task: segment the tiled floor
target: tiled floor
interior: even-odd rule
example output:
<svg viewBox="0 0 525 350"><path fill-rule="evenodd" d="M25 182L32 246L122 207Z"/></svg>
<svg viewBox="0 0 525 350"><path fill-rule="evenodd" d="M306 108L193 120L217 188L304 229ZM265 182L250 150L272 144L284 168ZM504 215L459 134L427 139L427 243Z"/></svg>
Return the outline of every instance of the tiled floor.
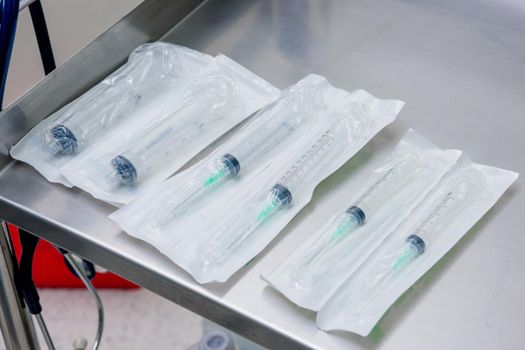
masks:
<svg viewBox="0 0 525 350"><path fill-rule="evenodd" d="M202 319L196 315L144 289L137 290L101 290L100 294L105 308L105 324L103 338L100 349L124 349L128 350L139 349L186 349L200 339L202 331ZM72 349L72 343L75 338L81 336L87 339L90 347L96 331L97 323L96 307L92 298L86 290L45 289L40 291L44 317L57 349ZM0 338L0 349L6 348ZM45 344L41 349L46 349Z"/></svg>

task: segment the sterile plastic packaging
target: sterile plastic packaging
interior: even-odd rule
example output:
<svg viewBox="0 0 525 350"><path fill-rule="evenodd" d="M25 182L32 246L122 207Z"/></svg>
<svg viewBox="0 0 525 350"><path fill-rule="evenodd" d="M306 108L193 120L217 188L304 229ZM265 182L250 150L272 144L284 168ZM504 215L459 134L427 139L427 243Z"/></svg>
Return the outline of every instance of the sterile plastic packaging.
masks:
<svg viewBox="0 0 525 350"><path fill-rule="evenodd" d="M271 186L267 186L268 190L250 201L242 216L233 216L224 223L223 227L219 228L218 232L210 237L210 241L205 243L201 253L204 265L220 264L225 260L245 241L249 240L251 235L275 215L291 206L297 194L307 188L309 179L324 164L328 163L333 156L344 149L344 145L348 139L348 135L351 131L347 130L344 119L334 115L333 119L320 128L325 130L314 138L310 145L307 145L306 150L292 160L279 177Z"/></svg>
<svg viewBox="0 0 525 350"><path fill-rule="evenodd" d="M442 176L453 167L461 155L461 151L440 149L411 129L393 151L370 176L369 180L359 186L360 190L356 194L349 196L349 203L337 213L293 254L274 271L268 274L262 274L265 280L299 306L317 311L322 305L380 243L392 229L400 223L438 182Z"/></svg>
<svg viewBox="0 0 525 350"><path fill-rule="evenodd" d="M227 57L219 54L202 74L190 82L182 98L171 108L151 118L142 119L122 127L107 135L106 140L101 142L63 167L62 172L71 183L91 194L96 198L115 204L126 204L145 191L148 186L162 182L208 145L228 130L277 97L279 90ZM121 134L132 135L126 142L121 141Z"/></svg>
<svg viewBox="0 0 525 350"><path fill-rule="evenodd" d="M212 57L184 47L162 42L142 44L131 52L127 63L78 98L43 120L19 141L11 150L12 157L27 163L35 168L51 182L59 182L69 187L72 185L60 174L60 168L101 139L109 132L130 119L136 110L151 105L159 105L158 100L167 95L166 99L171 99L180 92L191 78L211 63Z"/></svg>
<svg viewBox="0 0 525 350"><path fill-rule="evenodd" d="M114 220L125 230L131 234L136 235L156 246L173 246L188 233L176 229L187 224L194 226L191 221L195 219L194 214L214 201L228 198L257 174L268 167L283 151L287 150L311 128L315 126L320 117L320 112L327 106L325 101L338 95L324 78L314 75L309 75L294 85L283 91L278 99L261 110L245 125L240 128L228 141L195 165L154 188L145 195L110 216Z"/></svg>
<svg viewBox="0 0 525 350"><path fill-rule="evenodd" d="M318 312L317 325L324 330L345 330L366 336L390 306L398 298L458 242L461 238L495 203L504 192L517 178L517 173L473 163L464 156L453 169L439 183L400 226L396 228L382 244L366 261L342 286Z"/></svg>
<svg viewBox="0 0 525 350"><path fill-rule="evenodd" d="M222 154L213 157L193 168L191 176L184 184L169 189L163 193L162 198L156 201L156 205L151 212L151 216L148 221L154 228L166 224L203 200L218 187L256 168L263 163L268 161L270 156L277 151L282 150L284 145L303 131L315 121L319 108L324 108L322 99L319 93L327 82L320 77L311 75L285 90L276 101L262 109L253 119L249 127L242 130L241 137L233 140Z"/></svg>
<svg viewBox="0 0 525 350"><path fill-rule="evenodd" d="M380 130L395 119L404 104L399 100L380 100L361 90L349 94L343 90L334 88L323 78L311 75L305 79L316 79L324 81L318 94L324 97L315 122L301 133L293 134L294 138L286 147L286 152L278 152L271 158L271 162L260 164L258 168L239 177L213 192L202 205L194 206L165 225L158 225L149 231L136 225L136 214L152 203L152 199L170 187L180 187L194 175L191 169L172 178L163 187L109 216L131 235L147 241L189 272L200 284L214 281L223 282L259 253L309 201L316 185L337 169L357 152ZM227 152L230 145L226 145L196 166L201 166Z"/></svg>

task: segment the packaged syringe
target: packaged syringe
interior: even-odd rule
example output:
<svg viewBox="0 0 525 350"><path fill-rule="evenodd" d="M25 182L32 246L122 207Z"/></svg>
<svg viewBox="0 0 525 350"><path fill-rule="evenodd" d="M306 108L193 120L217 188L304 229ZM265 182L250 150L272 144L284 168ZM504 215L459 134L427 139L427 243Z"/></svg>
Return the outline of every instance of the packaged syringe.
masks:
<svg viewBox="0 0 525 350"><path fill-rule="evenodd" d="M217 201L226 201L249 181L283 154L287 154L292 146L315 126L326 106L326 94L335 95L326 80L318 76L310 75L292 86L284 90L278 99L261 110L245 125L240 128L229 141L192 167L166 181L150 191L133 203L118 211L110 216L126 231L132 235L136 235L156 246L163 247L171 247L187 236L184 231L176 229L188 223L194 227L202 221L195 218L201 210L213 205ZM136 224L142 223L140 230Z"/></svg>
<svg viewBox="0 0 525 350"><path fill-rule="evenodd" d="M311 76L302 80L297 84L285 90L277 100L258 112L249 127L240 130L240 137L227 145L221 154L191 169L192 175L180 186L175 186L166 191L163 197L156 201L156 206L152 211L149 223L152 227L162 226L182 215L194 206L205 204L209 196L218 188L252 171L269 160L272 155L285 149L285 146L318 121L319 111L326 107L319 93L327 82L315 76Z"/></svg>
<svg viewBox="0 0 525 350"><path fill-rule="evenodd" d="M97 198L111 203L126 204L146 191L148 187L161 182L170 176L193 157L231 128L277 97L280 91L236 62L223 55L218 55L202 73L190 81L184 90L181 98L169 108L146 119L137 119L137 123L131 123L108 135L106 140L65 166L62 171L68 180L76 186L88 192ZM122 139L120 135L132 135L126 139Z"/></svg>
<svg viewBox="0 0 525 350"><path fill-rule="evenodd" d="M160 111L167 105L179 98L181 93L192 78L203 70L211 61L212 57L184 47L162 42L155 42L141 45L132 51L127 62L113 73L72 102L52 114L36 126L10 150L12 157L30 164L51 182L59 182L71 188L71 184L61 173L61 168L73 159L82 154L91 147L101 142L110 133L121 126L133 122L135 118L146 119L156 110ZM120 143L131 135L123 134L119 138Z"/></svg>
<svg viewBox="0 0 525 350"><path fill-rule="evenodd" d="M150 200L176 188L181 188L196 175L196 170L224 155L232 155L236 159L233 144L226 144L193 168L172 178L158 190L109 216L129 233L152 244L178 264L190 272L195 279L201 283L216 281L223 282L259 253L299 211L310 199L316 185L343 164L361 148L381 129L394 120L403 105L399 100L380 100L361 90L349 94L328 84L324 78L309 75L305 80L322 82L316 95L324 97L322 103L316 103L318 115L309 127L301 128L300 132L287 132L290 126L277 123L276 136L286 135L269 161L258 163L251 169L248 161L247 173L243 173L242 162L240 175L209 192L203 197L182 209L169 210L168 220L164 219L162 223L154 222L149 227L138 230L134 223L140 211L154 202ZM251 133L248 128L235 141ZM229 163L233 159L228 156L223 159ZM186 234L191 227L191 238ZM291 114L290 119L295 118L295 114Z"/></svg>
<svg viewBox="0 0 525 350"><path fill-rule="evenodd" d="M498 199L517 178L517 173L474 163L464 156L458 163L435 187L432 191L402 223L388 237L345 282L329 299L321 308L317 317L317 325L324 330L343 330L366 336L387 310L400 296L453 247L470 228L493 206ZM412 293L407 295L404 305L411 302ZM486 258L493 259L489 252Z"/></svg>
<svg viewBox="0 0 525 350"><path fill-rule="evenodd" d="M273 272L263 274L263 278L292 301L303 308L318 310L321 306L359 265L378 245L395 226L399 224L436 184L454 165L461 155L461 151L440 149L411 129L393 151L372 173L354 194L349 194L347 204L339 210L320 227L312 232L311 237L287 259L279 264Z"/></svg>

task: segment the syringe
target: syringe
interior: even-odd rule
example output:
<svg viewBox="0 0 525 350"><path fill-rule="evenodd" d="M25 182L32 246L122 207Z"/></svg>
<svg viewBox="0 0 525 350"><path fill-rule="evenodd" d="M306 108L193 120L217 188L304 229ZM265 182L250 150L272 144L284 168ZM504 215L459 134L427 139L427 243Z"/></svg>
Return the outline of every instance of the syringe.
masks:
<svg viewBox="0 0 525 350"><path fill-rule="evenodd" d="M244 169L250 169L259 160L284 141L316 114L307 106L299 95L293 91L288 91L278 101L261 111L262 115L271 113L272 117L263 125L245 136L234 146L221 156L200 167L188 182L180 188L176 189L176 193L169 194L168 200L164 202L152 221L153 226L164 225L174 217L184 213L190 205L198 200L211 189L223 183L227 180L235 178ZM289 117L283 120L282 115Z"/></svg>
<svg viewBox="0 0 525 350"><path fill-rule="evenodd" d="M190 87L186 96L180 104L180 107L166 116L158 123L152 126L141 135L140 139L136 140L125 150L111 160L109 172L105 177L110 186L119 185L130 186L145 176L155 169L180 145L195 137L201 130L204 124L212 123L216 120L222 118L234 102L235 81L227 75L212 75L198 80Z"/></svg>
<svg viewBox="0 0 525 350"><path fill-rule="evenodd" d="M292 203L294 193L301 188L309 172L330 149L335 145L340 133L345 132L344 122L342 118L338 118L309 148L283 175L280 179L270 190L267 196L259 200L252 205L250 210L242 216L240 221L236 216L233 223L226 226L213 238L210 243L203 248L202 257L207 263L212 262L221 262L248 237L257 228L278 211L288 206Z"/></svg>
<svg viewBox="0 0 525 350"><path fill-rule="evenodd" d="M79 146L87 143L103 133L122 117L126 116L144 98L144 94L152 94L172 83L185 71L171 45L155 43L143 45L134 50L130 55L128 62L122 67L76 101L72 107L66 107L65 113L57 120L57 124L43 134L43 140L49 155L69 155L74 153Z"/></svg>
<svg viewBox="0 0 525 350"><path fill-rule="evenodd" d="M421 223L415 231L407 237L404 245L396 251L387 255L376 264L363 278L352 298L353 302L349 305L349 312L355 315L359 314L381 291L380 287L402 270L419 256L423 254L437 237L445 224L453 220L453 218L459 214L460 210L466 203L468 197L476 195L473 190L474 187L472 182L462 181L451 187L451 190L445 194L439 203Z"/></svg>
<svg viewBox="0 0 525 350"><path fill-rule="evenodd" d="M292 271L293 277L297 284L301 284L305 283L309 267L315 264L319 261L335 246L356 229L361 226L365 225L367 221L377 213L377 211L387 203L391 203L393 197L397 191L410 181L409 171L414 168L417 161L413 158L406 158L391 167L376 181L344 212L338 215L326 228L303 258Z"/></svg>

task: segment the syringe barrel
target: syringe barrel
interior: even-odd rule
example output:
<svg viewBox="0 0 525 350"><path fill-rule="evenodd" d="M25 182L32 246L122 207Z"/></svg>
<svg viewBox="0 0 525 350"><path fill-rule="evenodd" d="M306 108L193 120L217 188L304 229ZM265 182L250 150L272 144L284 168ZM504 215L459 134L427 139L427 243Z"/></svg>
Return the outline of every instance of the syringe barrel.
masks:
<svg viewBox="0 0 525 350"><path fill-rule="evenodd" d="M59 124L54 126L44 134L44 142L49 148L50 153L54 155L69 155L74 153L85 144L93 140L104 132L117 121L126 114L126 110L131 108L136 104L132 101L136 100L131 91L116 90L116 87L109 87L90 99L80 100L77 105L71 107L59 120Z"/></svg>
<svg viewBox="0 0 525 350"><path fill-rule="evenodd" d="M231 154L226 154L221 157L216 158L200 167L195 173L190 180L174 193L168 197L166 201L162 203L161 207L154 216L158 219L156 224L162 225L166 223L172 218L185 212L193 203L204 195L208 190L229 178L235 177L240 172L240 166L237 160Z"/></svg>
<svg viewBox="0 0 525 350"><path fill-rule="evenodd" d="M282 142L295 130L296 126L292 123L280 121L277 123L269 123L264 125L248 135L240 142L229 150L229 153L237 159L244 169L250 167L252 163L258 159L263 157L275 147L276 147Z"/></svg>
<svg viewBox="0 0 525 350"><path fill-rule="evenodd" d="M109 177L110 181L119 183L123 185L131 185L126 181L131 179L135 182L146 176L153 170L158 168L173 152L181 144L198 136L202 131L202 124L209 124L222 117L231 106L234 100L234 82L229 76L216 74L196 81L189 89L191 93L186 96L176 110L163 117L161 121L144 132L140 138L128 146L119 156L128 159L136 173L134 177L128 177L125 181L119 176L120 172L116 167ZM225 157L225 160L233 160ZM120 164L113 161L112 164ZM207 89L203 89L206 84Z"/></svg>
<svg viewBox="0 0 525 350"><path fill-rule="evenodd" d="M190 122L188 118L192 116L199 115L208 111L203 106L193 103L182 107L159 123L151 127L145 131L138 137L129 143L127 147L118 155L128 160L133 166L137 173L134 180L139 180L145 177L164 163L169 157L173 155L178 146L196 137L200 131L200 121L196 121Z"/></svg>
<svg viewBox="0 0 525 350"><path fill-rule="evenodd" d="M81 112L76 114L63 124L70 129L75 136L80 145L88 143L106 131L113 125L121 119L127 116L136 106L143 97L136 87L127 89L114 87L109 87L107 90L103 91L101 96L100 96L90 104L84 107Z"/></svg>
<svg viewBox="0 0 525 350"><path fill-rule="evenodd" d="M100 135L121 118L127 115L129 110L142 98L142 93L149 93L171 84L182 73L183 69L173 46L159 43L142 45L133 51L126 65L116 71L87 93L78 99L71 107L67 107L63 115L57 120L57 124L44 134L44 141L52 154L63 155L74 154L79 147Z"/></svg>
<svg viewBox="0 0 525 350"><path fill-rule="evenodd" d="M316 114L313 108L304 101L305 97L299 92L293 91L286 91L281 98L265 108L259 113L265 115L270 114L271 116L266 123L247 135L235 146L230 149L229 153L235 156L241 164L243 168L248 168L252 162L263 157L274 148L278 146L310 119L312 119Z"/></svg>
<svg viewBox="0 0 525 350"><path fill-rule="evenodd" d="M409 172L417 166L417 161L414 159L407 159L395 165L388 170L372 185L364 192L354 204L354 206L360 208L368 219L373 217L386 203L390 203L398 190L404 185L410 181L411 177Z"/></svg>
<svg viewBox="0 0 525 350"><path fill-rule="evenodd" d="M428 246L433 243L446 223L451 221L458 213L459 207L465 204L466 197L471 189L469 183L465 181L461 181L454 186L450 191L446 193L439 203L424 219L414 232L414 233L407 237L407 243L417 250L417 255L423 254Z"/></svg>
<svg viewBox="0 0 525 350"><path fill-rule="evenodd" d="M287 190L293 194L300 190L304 185L305 181L309 178L310 172L314 167L321 168L321 163L325 162L326 153L336 144L339 133L344 130L344 124L342 119L338 119L330 125L330 126L298 159L293 163L283 175L279 181L280 185L284 186Z"/></svg>
<svg viewBox="0 0 525 350"><path fill-rule="evenodd" d="M252 204L240 218L236 217L226 225L210 241L203 249L202 254L203 259L208 263L213 262L221 262L234 250L241 244L262 224L282 208L290 203L292 199L291 194L286 188L276 183L271 190L267 197L256 201Z"/></svg>
<svg viewBox="0 0 525 350"><path fill-rule="evenodd" d="M181 143L184 139L181 135L187 136L182 129L176 129L175 122L178 116L172 116L172 118L165 120L143 132L141 136L129 143L127 147L110 161L111 165L107 179L112 183L123 185L130 185L143 178L163 162L166 156L170 154L169 150L176 148L177 144Z"/></svg>
<svg viewBox="0 0 525 350"><path fill-rule="evenodd" d="M464 196L465 196L467 188L461 184L448 193L447 193L437 206L432 211L421 223L414 232L413 236L419 237L424 241L426 245L431 244L439 234L445 223L451 221L457 213L458 208L465 200Z"/></svg>
<svg viewBox="0 0 525 350"><path fill-rule="evenodd" d="M272 115L264 124L242 138L235 146L230 148L228 152L200 167L191 180L185 188L192 188L192 191L186 191L184 196L177 202L176 206L182 209L198 197L197 193L203 195L203 190L219 184L229 178L236 177L243 169L250 168L253 162L263 157L287 138L292 133L299 128L306 119L311 118L313 113L303 106L296 93L288 92L283 97L260 112ZM277 190L278 194L283 191Z"/></svg>
<svg viewBox="0 0 525 350"><path fill-rule="evenodd" d="M145 134L138 140L124 151L120 153L117 157L125 158L129 161L136 172L133 180L137 180L143 178L163 162L167 154L169 154L168 150L176 147L176 145L182 141L180 136L177 131L177 130L170 126L165 127L159 127ZM121 183L125 185L130 183Z"/></svg>

